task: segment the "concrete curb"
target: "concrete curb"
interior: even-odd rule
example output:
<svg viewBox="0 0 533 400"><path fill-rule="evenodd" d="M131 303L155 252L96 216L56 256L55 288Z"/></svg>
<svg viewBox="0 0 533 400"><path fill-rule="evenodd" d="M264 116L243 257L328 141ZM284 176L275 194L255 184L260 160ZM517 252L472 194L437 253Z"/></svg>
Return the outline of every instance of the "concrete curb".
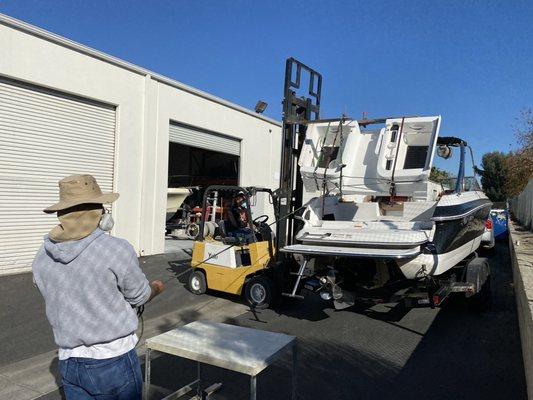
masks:
<svg viewBox="0 0 533 400"><path fill-rule="evenodd" d="M509 221L509 244L513 273L513 278L517 307L521 340L525 374L527 387L528 399L533 400L533 233L524 229L517 224Z"/></svg>

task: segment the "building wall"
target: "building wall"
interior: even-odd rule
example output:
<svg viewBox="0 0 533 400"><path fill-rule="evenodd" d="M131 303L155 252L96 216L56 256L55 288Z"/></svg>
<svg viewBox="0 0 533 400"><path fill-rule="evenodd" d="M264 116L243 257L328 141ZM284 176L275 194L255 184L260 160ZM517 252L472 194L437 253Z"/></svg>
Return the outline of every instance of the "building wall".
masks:
<svg viewBox="0 0 533 400"><path fill-rule="evenodd" d="M141 222L153 227L153 231L143 230L145 236L143 243L151 242L157 253L162 251L163 240L164 231L160 228L164 226L166 209L166 193L168 162L169 122L173 120L241 139L241 152L240 185L245 186L263 186L273 188L278 186L278 181L281 147L281 128L269 122L231 110L224 106L176 89L165 84L152 81L150 95L156 98L148 103L157 105L148 118L154 120L155 129L147 129L144 137L146 147L154 148L146 152L144 179L148 186L143 191L143 211L152 212L152 215L142 214ZM164 186L166 191L156 190Z"/></svg>
<svg viewBox="0 0 533 400"><path fill-rule="evenodd" d="M0 59L0 75L111 104L117 107L115 174L115 189L121 195L114 208L115 228L113 233L130 241L140 254L155 254L163 252L168 160L168 132L170 119L242 139L241 170L241 184L277 187L281 141L281 129L277 123L256 117L219 103L177 88L146 72L131 70L25 31L5 24L5 19L0 21L0 48L2 52Z"/></svg>
<svg viewBox="0 0 533 400"><path fill-rule="evenodd" d="M517 310L520 333L522 351L526 380L528 399L533 399L533 233L522 226L516 221L509 221L509 247L511 255L511 263L513 270L513 277L514 289L517 305Z"/></svg>

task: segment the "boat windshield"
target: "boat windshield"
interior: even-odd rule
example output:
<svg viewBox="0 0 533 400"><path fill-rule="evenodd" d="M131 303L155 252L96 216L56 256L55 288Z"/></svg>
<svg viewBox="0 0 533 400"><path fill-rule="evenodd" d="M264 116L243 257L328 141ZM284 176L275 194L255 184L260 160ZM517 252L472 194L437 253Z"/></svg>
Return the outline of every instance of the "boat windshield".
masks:
<svg viewBox="0 0 533 400"><path fill-rule="evenodd" d="M475 176L469 176L464 178L463 186L461 191L480 191L481 188ZM458 178L454 177L444 179L441 183L443 190L453 190L456 186L457 179Z"/></svg>

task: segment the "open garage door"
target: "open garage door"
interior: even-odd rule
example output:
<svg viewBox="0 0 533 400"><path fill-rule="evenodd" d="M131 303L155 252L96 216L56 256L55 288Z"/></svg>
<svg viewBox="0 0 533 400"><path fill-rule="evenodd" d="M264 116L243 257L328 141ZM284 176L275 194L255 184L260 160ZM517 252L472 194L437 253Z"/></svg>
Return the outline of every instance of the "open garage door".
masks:
<svg viewBox="0 0 533 400"><path fill-rule="evenodd" d="M55 215L44 214L42 210L58 200L58 180L72 174L86 173L94 175L104 191L113 191L113 183L115 143L115 107L0 78L0 272L30 267L35 254L42 242L43 237L57 222Z"/></svg>
<svg viewBox="0 0 533 400"><path fill-rule="evenodd" d="M171 123L169 130L170 141L169 146L167 205L166 212L167 216L166 231L183 232L196 223L196 214L201 206L205 187L212 185L235 185L239 184L240 141L234 138L180 124Z"/></svg>

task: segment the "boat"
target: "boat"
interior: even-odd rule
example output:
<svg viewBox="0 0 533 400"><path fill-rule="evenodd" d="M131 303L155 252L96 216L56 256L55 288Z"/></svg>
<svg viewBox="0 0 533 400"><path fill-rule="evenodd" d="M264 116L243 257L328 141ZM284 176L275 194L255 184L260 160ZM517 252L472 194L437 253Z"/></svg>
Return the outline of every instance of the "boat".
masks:
<svg viewBox="0 0 533 400"><path fill-rule="evenodd" d="M185 199L192 193L192 189L187 187L180 188L182 187L175 188L169 187L167 190L166 221L170 220L182 206Z"/></svg>
<svg viewBox="0 0 533 400"><path fill-rule="evenodd" d="M301 266L299 275L309 276L304 270L323 271L321 283L355 280L358 286L368 289L386 287L401 280L426 281L442 276L448 277L450 271L479 247L492 204L482 191L475 177L465 176L466 157L473 153L467 142L459 137L439 137L441 116L423 117L404 117L357 121L343 117L335 120L312 121L308 123L298 162L300 174L306 192L317 194L304 205L298 220L302 227L296 233L295 242L282 248L282 252L294 254ZM436 156L449 161L457 150L458 151L457 177L441 182L430 181L430 173Z"/></svg>

